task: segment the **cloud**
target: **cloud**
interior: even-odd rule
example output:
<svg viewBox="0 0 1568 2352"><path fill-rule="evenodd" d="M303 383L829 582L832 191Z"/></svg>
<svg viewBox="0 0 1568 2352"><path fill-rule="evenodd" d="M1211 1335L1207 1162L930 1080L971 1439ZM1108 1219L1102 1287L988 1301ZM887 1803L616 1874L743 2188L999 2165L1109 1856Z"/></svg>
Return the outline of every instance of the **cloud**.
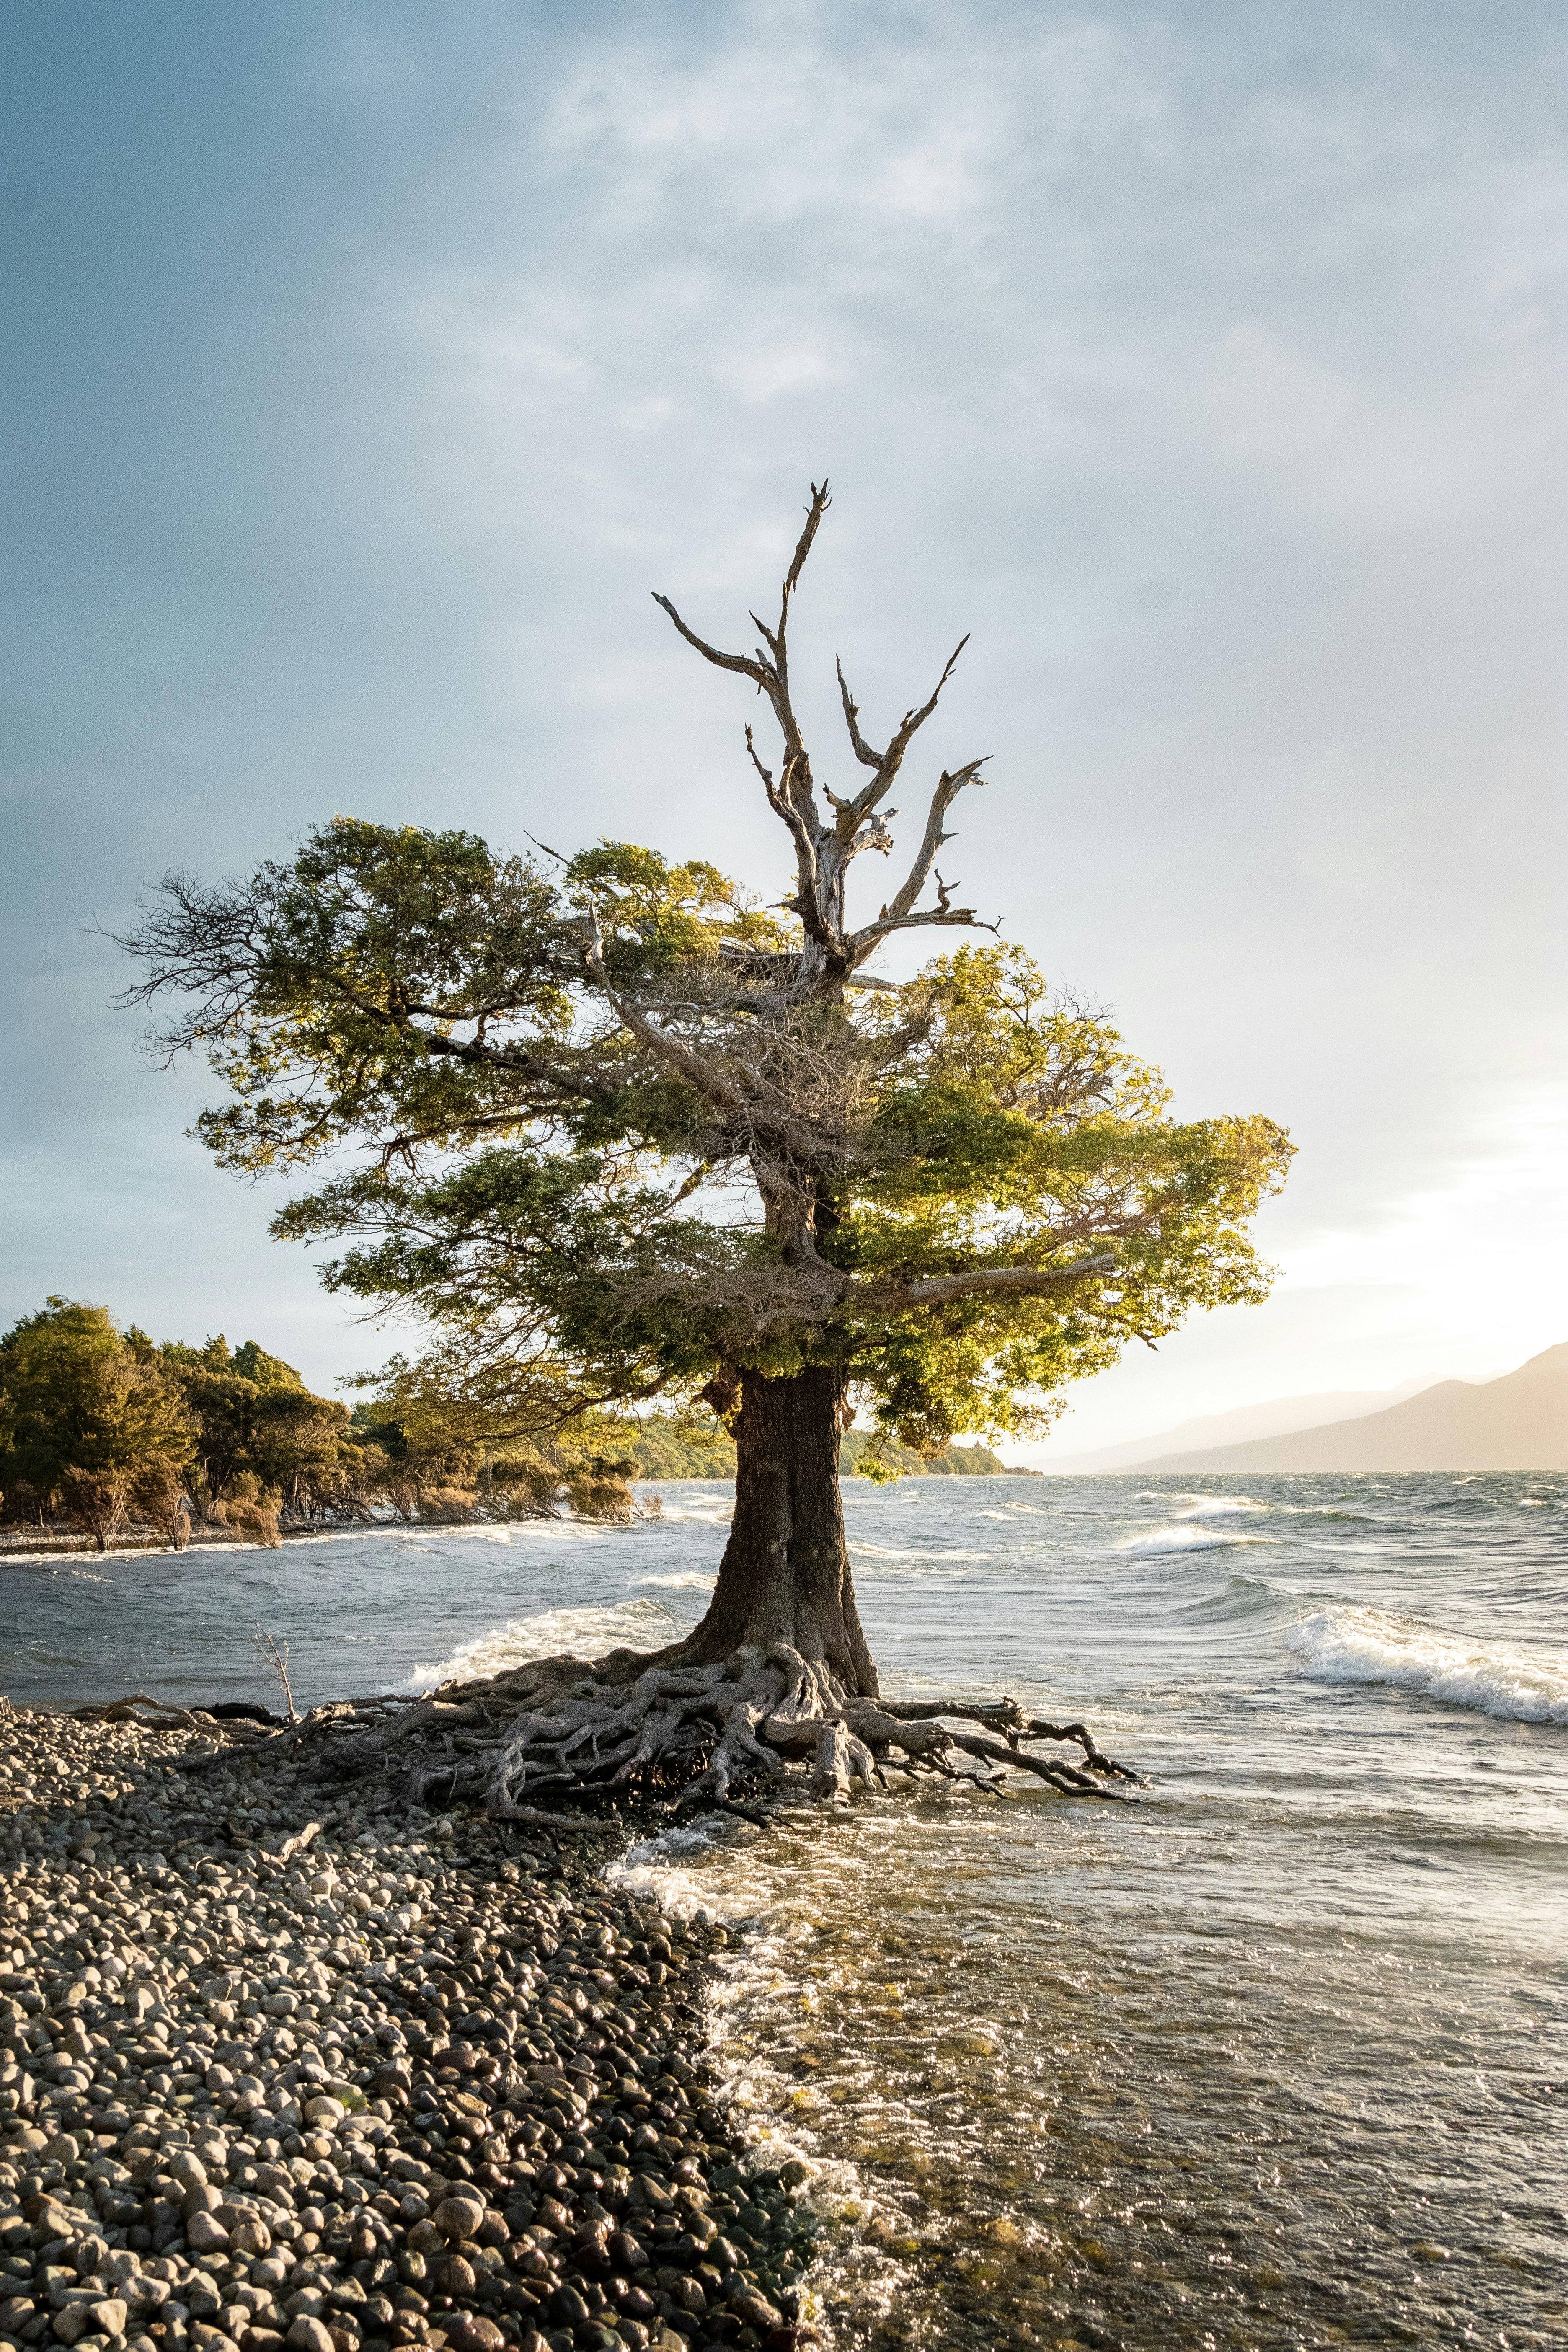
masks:
<svg viewBox="0 0 1568 2352"><path fill-rule="evenodd" d="M331 809L553 838L564 801L576 828L707 849L766 889L782 862L740 754L741 703L684 656L647 600L660 586L721 635L773 588L810 478L833 476L837 503L801 602L797 673L821 773L842 757L830 662L842 650L869 722L901 711L967 627L972 646L928 740L932 760L995 755L953 849L962 886L1168 1067L1184 1109L1267 1108L1302 1145L1269 1232L1290 1273L1268 1309L1214 1320L1112 1381L1206 1386L1205 1400L1399 1379L1490 1322L1496 1362L1545 1296L1518 1236L1544 1231L1543 1165L1487 1124L1534 1095L1561 1035L1562 709L1568 190L1561 16L1331 5L1308 11L757 0L447 13L324 2L308 12L146 12L132 37L86 53L43 11L49 65L16 159L40 201L11 231L19 377L7 649L17 759L7 954L45 981L5 1040L34 1124L37 1255L57 1286L112 1296L116 1256L94 1232L166 1231L157 1165L187 1109L153 1083L112 1085L108 967L59 973L58 940L169 863L245 866ZM259 1207L184 1160L167 1199L249 1265ZM321 1333L313 1378L360 1354L301 1266L278 1276ZM58 1076L91 1069L97 1110Z"/></svg>

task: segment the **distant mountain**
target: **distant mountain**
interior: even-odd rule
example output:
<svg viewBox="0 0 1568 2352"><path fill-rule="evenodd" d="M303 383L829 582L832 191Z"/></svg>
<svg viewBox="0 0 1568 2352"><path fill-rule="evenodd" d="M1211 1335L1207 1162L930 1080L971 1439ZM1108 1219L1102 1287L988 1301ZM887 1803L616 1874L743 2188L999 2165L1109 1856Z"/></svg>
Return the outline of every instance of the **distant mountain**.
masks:
<svg viewBox="0 0 1568 2352"><path fill-rule="evenodd" d="M1050 1460L1044 1465L1048 1473L1078 1474L1145 1465L1152 1454L1184 1453L1277 1435L1378 1412L1418 1392L1426 1383L1417 1379L1379 1391L1340 1391L1272 1400L1224 1412L1193 1418L1172 1428L1106 1449Z"/></svg>
<svg viewBox="0 0 1568 2352"><path fill-rule="evenodd" d="M1514 1372L1484 1382L1444 1381L1387 1409L1322 1426L1220 1447L1165 1454L1125 1466L1149 1472L1215 1473L1568 1470L1568 1342L1540 1353Z"/></svg>

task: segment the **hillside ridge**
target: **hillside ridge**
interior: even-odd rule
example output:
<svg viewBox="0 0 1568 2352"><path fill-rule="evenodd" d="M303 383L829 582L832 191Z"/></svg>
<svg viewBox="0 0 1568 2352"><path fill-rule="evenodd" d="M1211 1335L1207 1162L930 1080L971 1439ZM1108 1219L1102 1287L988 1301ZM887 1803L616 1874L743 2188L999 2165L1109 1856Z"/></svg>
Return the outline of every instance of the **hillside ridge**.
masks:
<svg viewBox="0 0 1568 2352"><path fill-rule="evenodd" d="M1512 1371L1483 1382L1444 1381L1381 1412L1225 1446L1155 1454L1125 1466L1142 1473L1482 1471L1568 1471L1568 1341L1542 1351Z"/></svg>

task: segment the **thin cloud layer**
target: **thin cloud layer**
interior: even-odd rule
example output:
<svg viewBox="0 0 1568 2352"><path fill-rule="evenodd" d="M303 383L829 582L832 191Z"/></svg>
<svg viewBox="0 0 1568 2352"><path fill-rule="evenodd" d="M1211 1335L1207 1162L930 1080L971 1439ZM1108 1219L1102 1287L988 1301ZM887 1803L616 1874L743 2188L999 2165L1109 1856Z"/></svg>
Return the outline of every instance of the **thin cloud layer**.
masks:
<svg viewBox="0 0 1568 2352"><path fill-rule="evenodd" d="M681 655L647 596L666 587L713 634L733 634L775 573L809 478L831 473L837 497L800 614L820 760L837 758L830 661L842 651L869 719L900 710L973 629L930 756L994 755L955 852L964 888L1171 1069L1184 1108L1268 1108L1303 1146L1270 1234L1291 1276L1269 1308L1219 1318L1086 1395L1074 1444L1265 1393L1436 1376L1560 1338L1549 1293L1495 1318L1445 1309L1445 1276L1381 1285L1368 1259L1412 1200L1452 1191L1500 1121L1534 1117L1561 1032L1561 628L1568 154L1557 104L1565 34L1556 12L1377 6L1298 11L781 5L465 12L287 6L251 21L153 4L131 30L42 0L8 16L18 173L7 218L19 565L15 573L11 1085L30 1134L12 1170L11 1310L54 1288L105 1297L160 1330L216 1310L237 1328L283 1315L318 1382L366 1354L300 1263L260 1240L265 1202L232 1189L179 1140L195 1087L138 1071L105 1002L118 975L79 928L165 864L244 865L331 812L474 825L514 845L544 821L716 853L768 887L779 853L738 755L742 708ZM1551 1187L1528 1181L1511 1223L1547 1247ZM1294 1269L1354 1267L1330 1288Z"/></svg>

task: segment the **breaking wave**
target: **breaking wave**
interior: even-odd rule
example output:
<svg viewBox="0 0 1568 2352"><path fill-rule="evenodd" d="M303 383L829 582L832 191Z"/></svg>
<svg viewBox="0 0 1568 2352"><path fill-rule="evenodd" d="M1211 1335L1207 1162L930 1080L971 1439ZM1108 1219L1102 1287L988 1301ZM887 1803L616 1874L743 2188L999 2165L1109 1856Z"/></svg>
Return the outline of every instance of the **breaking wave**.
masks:
<svg viewBox="0 0 1568 2352"><path fill-rule="evenodd" d="M733 1517L733 1503L731 1495L715 1496L694 1501L689 1496L679 1503L669 1500L668 1489L659 1489L663 1519L672 1523L691 1522L717 1526L729 1526Z"/></svg>
<svg viewBox="0 0 1568 2352"><path fill-rule="evenodd" d="M610 1605L556 1609L489 1628L460 1645L440 1663L416 1665L402 1688L420 1692L451 1680L475 1680L498 1675L531 1659L560 1654L599 1655L616 1645L647 1646L672 1622L671 1612L660 1602L649 1597Z"/></svg>
<svg viewBox="0 0 1568 2352"><path fill-rule="evenodd" d="M1411 1619L1357 1605L1323 1609L1302 1620L1286 1636L1288 1647L1303 1659L1308 1678L1325 1683L1387 1685L1430 1698L1511 1720L1568 1725L1568 1653L1545 1649L1523 1650L1472 1642Z"/></svg>
<svg viewBox="0 0 1568 2352"><path fill-rule="evenodd" d="M1133 1537L1118 1548L1124 1554L1149 1556L1186 1553L1270 1543L1273 1538L1247 1534L1214 1525L1184 1522Z"/></svg>

